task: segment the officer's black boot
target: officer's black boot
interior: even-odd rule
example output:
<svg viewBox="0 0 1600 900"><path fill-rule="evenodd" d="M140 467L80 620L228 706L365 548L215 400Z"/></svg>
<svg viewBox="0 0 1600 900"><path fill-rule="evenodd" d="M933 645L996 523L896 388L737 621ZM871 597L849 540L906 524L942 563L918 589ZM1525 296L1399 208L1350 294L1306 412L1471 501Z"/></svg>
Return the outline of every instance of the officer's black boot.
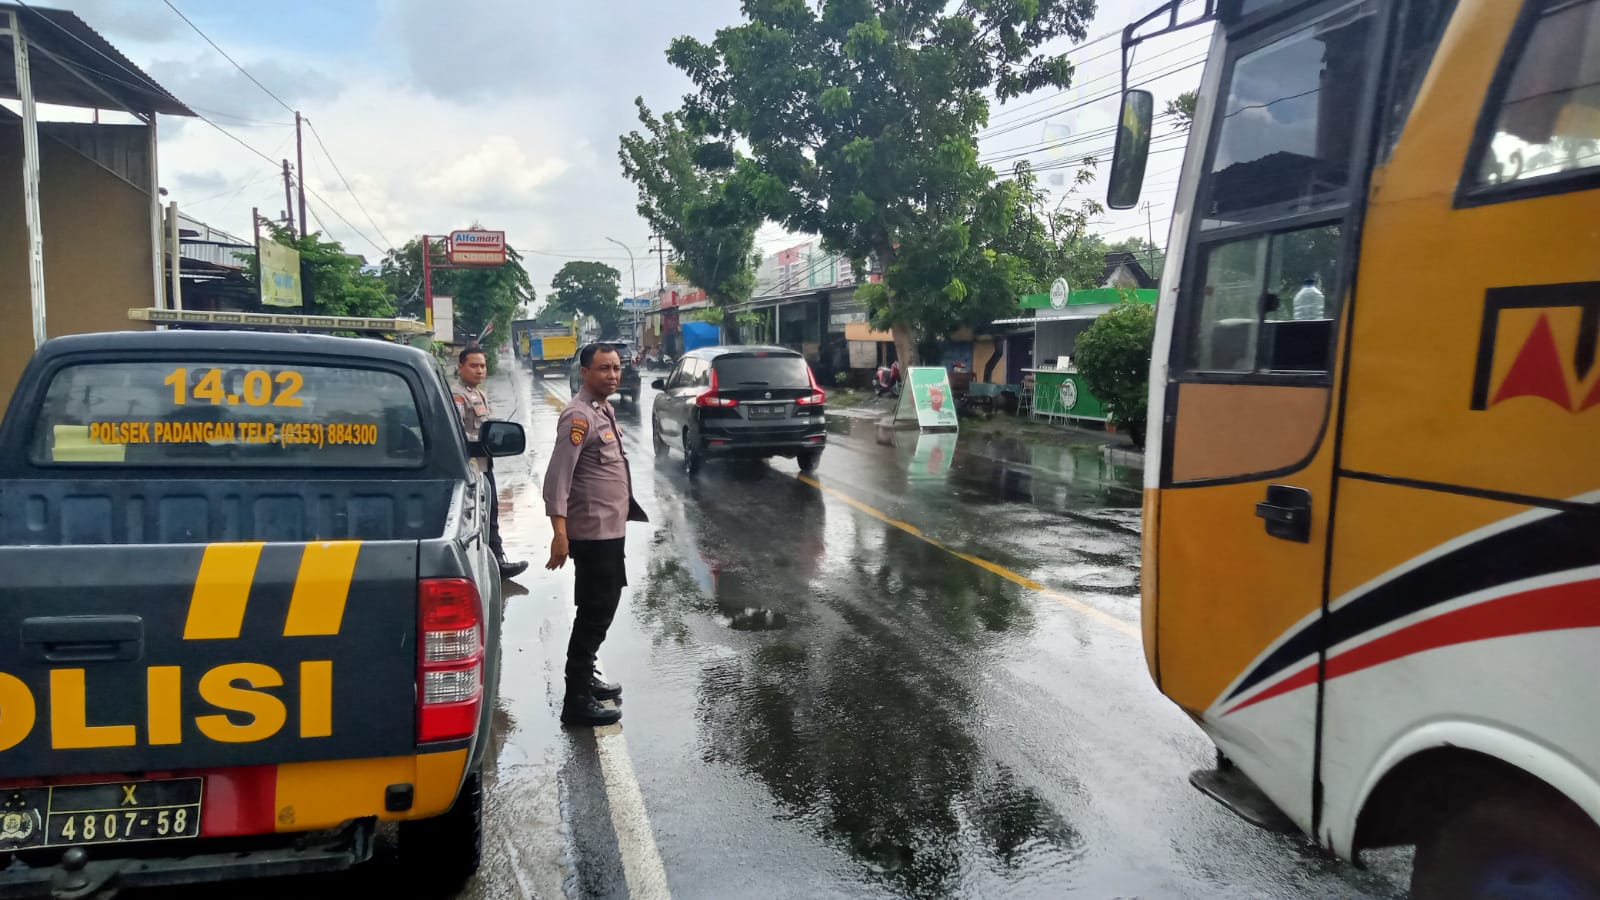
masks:
<svg viewBox="0 0 1600 900"><path fill-rule="evenodd" d="M562 724L577 727L595 727L614 724L620 720L621 716L620 710L603 706L588 690L581 690L575 694L570 688L565 697L560 717Z"/></svg>
<svg viewBox="0 0 1600 900"><path fill-rule="evenodd" d="M622 689L620 684L608 682L602 679L597 671L592 675L591 684L591 694L597 700L617 700L621 697Z"/></svg>

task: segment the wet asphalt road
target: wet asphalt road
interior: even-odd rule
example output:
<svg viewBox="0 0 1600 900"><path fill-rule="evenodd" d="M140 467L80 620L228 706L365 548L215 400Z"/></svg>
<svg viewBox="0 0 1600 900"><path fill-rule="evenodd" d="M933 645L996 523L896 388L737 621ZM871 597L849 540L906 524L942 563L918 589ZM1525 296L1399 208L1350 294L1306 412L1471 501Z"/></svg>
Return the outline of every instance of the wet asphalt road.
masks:
<svg viewBox="0 0 1600 900"><path fill-rule="evenodd" d="M627 593L601 657L608 676L625 684L622 728L563 732L558 723L562 658L571 616L571 570L545 573L549 532L538 491L560 403L523 372L490 382L498 413L514 412L530 431L528 456L499 463L503 531L511 556L534 561L505 604L506 655L488 785L485 867L462 897L858 898L863 897L1324 898L1403 897L1403 861L1387 857L1366 871L1326 859L1302 840L1257 831L1191 789L1186 774L1211 762L1211 745L1149 682L1138 636L1139 474L1104 464L1096 446L1040 446L1009 438L885 436L869 420L830 417L830 443L815 481L801 479L793 462L713 463L691 481L678 454L655 460L648 435L649 375L640 411L618 407L638 497L652 520L629 531ZM368 872L233 891L239 897L407 895L387 849Z"/></svg>

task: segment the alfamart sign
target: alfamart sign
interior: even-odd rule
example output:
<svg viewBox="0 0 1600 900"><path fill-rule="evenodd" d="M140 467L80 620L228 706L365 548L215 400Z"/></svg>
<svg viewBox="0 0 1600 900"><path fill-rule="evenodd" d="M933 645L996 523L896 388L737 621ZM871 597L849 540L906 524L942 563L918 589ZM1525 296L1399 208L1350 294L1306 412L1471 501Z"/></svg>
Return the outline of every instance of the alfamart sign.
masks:
<svg viewBox="0 0 1600 900"><path fill-rule="evenodd" d="M504 231L493 231L469 229L453 231L449 238L449 260L452 265L463 266L494 266L504 264L507 260L507 246Z"/></svg>

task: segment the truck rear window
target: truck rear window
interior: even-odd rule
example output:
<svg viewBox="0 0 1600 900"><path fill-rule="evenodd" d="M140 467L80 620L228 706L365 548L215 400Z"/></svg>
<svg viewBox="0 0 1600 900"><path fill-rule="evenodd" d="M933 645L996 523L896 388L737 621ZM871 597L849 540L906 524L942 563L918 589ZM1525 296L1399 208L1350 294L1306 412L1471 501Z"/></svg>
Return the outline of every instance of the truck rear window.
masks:
<svg viewBox="0 0 1600 900"><path fill-rule="evenodd" d="M195 361L182 362L119 362L76 364L57 371L50 383L32 435L32 460L37 464L90 464L128 466L348 468L413 468L424 463L424 437L416 401L405 377L391 371L307 365L259 365Z"/></svg>
<svg viewBox="0 0 1600 900"><path fill-rule="evenodd" d="M724 356L716 358L713 364L721 386L727 388L746 386L789 388L810 388L810 380L807 365L803 358L784 355L770 356Z"/></svg>

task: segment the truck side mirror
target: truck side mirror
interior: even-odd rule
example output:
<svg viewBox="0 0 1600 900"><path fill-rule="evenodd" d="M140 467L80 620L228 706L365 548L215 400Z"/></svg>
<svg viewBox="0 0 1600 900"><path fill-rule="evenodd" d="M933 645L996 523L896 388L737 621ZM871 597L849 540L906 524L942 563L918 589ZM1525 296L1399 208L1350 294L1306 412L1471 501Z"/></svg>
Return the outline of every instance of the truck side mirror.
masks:
<svg viewBox="0 0 1600 900"><path fill-rule="evenodd" d="M1137 204L1141 191L1150 149L1153 114L1153 96L1149 91L1136 89L1125 92L1116 137L1113 161L1108 183L1107 204L1112 209L1131 209Z"/></svg>
<svg viewBox="0 0 1600 900"><path fill-rule="evenodd" d="M523 427L515 422L493 420L485 422L481 425L478 444L482 449L482 455L490 457L505 457L523 454L526 448L526 439Z"/></svg>

